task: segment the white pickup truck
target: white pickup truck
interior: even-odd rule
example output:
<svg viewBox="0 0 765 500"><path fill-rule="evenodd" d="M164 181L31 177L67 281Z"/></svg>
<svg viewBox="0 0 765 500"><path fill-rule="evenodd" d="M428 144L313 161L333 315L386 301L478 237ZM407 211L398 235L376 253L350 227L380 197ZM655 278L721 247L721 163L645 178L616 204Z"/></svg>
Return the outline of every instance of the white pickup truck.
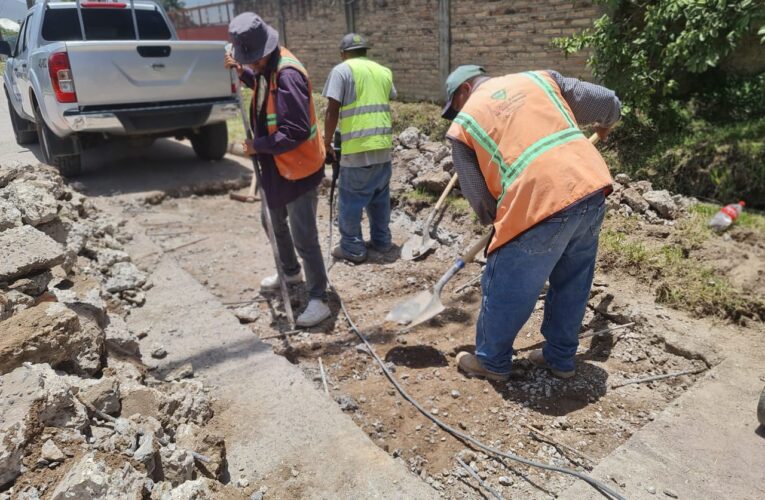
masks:
<svg viewBox="0 0 765 500"><path fill-rule="evenodd" d="M238 114L235 90L231 75L223 66L225 42L179 41L173 27L162 8L150 1L125 0L121 2L88 1L62 2L39 0L27 13L14 48L0 44L0 53L9 51L3 81L16 140L20 145L39 141L45 161L58 167L63 175L75 175L81 171L80 153L86 148L115 136L138 137L149 141L161 137L189 138L198 158L218 161L225 154L228 143L226 120Z"/></svg>

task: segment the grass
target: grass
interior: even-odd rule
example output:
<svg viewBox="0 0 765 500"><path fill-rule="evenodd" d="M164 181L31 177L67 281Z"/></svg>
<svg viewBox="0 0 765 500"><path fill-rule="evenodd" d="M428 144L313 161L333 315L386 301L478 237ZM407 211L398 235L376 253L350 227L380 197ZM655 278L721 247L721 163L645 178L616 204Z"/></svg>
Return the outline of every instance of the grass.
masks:
<svg viewBox="0 0 765 500"><path fill-rule="evenodd" d="M623 268L636 277L656 284L656 302L704 316L711 315L738 321L747 318L765 320L765 299L747 294L735 287L728 279L713 268L694 258L692 252L699 249L713 234L707 226L708 220L720 207L709 204L700 204L693 207L689 218L678 221L669 240L660 242L647 238L644 233L637 231L637 220L610 216L600 236L600 260L607 268ZM765 234L765 217L755 214L747 214L736 221L739 226Z"/></svg>

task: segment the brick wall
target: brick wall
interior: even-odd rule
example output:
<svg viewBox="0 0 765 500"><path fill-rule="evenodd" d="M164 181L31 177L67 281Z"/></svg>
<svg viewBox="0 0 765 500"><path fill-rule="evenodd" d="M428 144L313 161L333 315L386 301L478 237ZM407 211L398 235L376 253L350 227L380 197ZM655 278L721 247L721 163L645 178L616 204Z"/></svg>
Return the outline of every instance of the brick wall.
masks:
<svg viewBox="0 0 765 500"><path fill-rule="evenodd" d="M451 0L450 17L451 45L451 68L467 63L483 64L493 75L532 69L554 68L569 76L590 77L583 56L565 58L560 51L548 45L553 38L573 33L589 26L598 15L598 8L590 1L555 0L521 1L476 0ZM356 0L353 5L356 31L368 37L373 46L369 56L392 69L400 99L441 101L443 83L440 76L439 49L438 0ZM320 90L330 69L340 62L338 44L346 30L345 0L281 0L288 47L308 66L316 90ZM254 10L275 28L279 28L279 2L275 0L235 0L238 12Z"/></svg>

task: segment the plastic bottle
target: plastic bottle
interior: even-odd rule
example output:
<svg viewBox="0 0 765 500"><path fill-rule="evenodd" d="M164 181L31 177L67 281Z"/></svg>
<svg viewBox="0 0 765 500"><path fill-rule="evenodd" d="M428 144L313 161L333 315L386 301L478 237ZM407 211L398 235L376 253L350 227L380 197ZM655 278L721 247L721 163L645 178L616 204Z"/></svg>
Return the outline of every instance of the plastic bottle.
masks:
<svg viewBox="0 0 765 500"><path fill-rule="evenodd" d="M719 210L709 222L709 226L714 230L718 232L723 232L736 220L743 210L745 203L744 201L739 201L738 203L726 205Z"/></svg>

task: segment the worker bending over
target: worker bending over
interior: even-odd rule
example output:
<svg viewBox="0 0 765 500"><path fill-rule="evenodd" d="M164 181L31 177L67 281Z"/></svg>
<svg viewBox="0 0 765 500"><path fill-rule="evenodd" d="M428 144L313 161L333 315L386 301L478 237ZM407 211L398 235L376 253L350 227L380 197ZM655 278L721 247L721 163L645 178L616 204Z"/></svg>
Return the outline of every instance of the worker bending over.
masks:
<svg viewBox="0 0 765 500"><path fill-rule="evenodd" d="M326 150L334 155L331 141L339 120L341 143L339 206L338 224L341 236L340 244L332 250L332 256L359 264L367 259L367 249L362 234L361 224L362 212L366 209L370 227L370 247L379 252L388 252L392 246L391 233L389 227L391 210L389 185L392 171L391 160L392 132L390 100L396 96L391 70L367 58L367 51L370 47L365 38L351 32L343 38L340 45L340 53L344 62L334 67L329 75L323 90L323 95L328 98L324 137Z"/></svg>
<svg viewBox="0 0 765 500"><path fill-rule="evenodd" d="M510 377L514 339L531 314L545 283L549 280L541 331L546 341L543 349L531 352L528 358L536 364L548 368L556 377L567 378L574 376L578 336L592 284L600 231L605 212L605 197L611 190L612 179L607 166L597 150L579 129L580 125L596 124L595 131L603 140L620 116L620 103L614 92L600 86L565 77L554 71L535 71L490 78L480 66L459 66L445 81L448 100L442 116L453 122L446 135L453 145L453 158L462 191L483 224L493 224L494 234L488 248L489 255L481 282L483 299L476 329L475 355L463 351L457 356L458 368L468 374L502 382Z"/></svg>
<svg viewBox="0 0 765 500"><path fill-rule="evenodd" d="M262 179L282 265L287 284L296 284L302 282L301 267L296 256L296 249L303 261L309 298L308 307L297 317L296 324L302 327L314 326L330 316L330 310L327 304L327 277L318 236L316 217L318 196L317 189L324 175L325 151L321 133L318 131L309 77L302 63L287 49L279 46L279 33L252 12L241 14L232 20L229 26L229 34L233 47L233 57L227 56L226 65L236 69L242 81L253 90L251 121L254 139L246 144L246 153L257 157L262 173ZM262 279L261 288L267 291L277 290L279 286L278 274Z"/></svg>

